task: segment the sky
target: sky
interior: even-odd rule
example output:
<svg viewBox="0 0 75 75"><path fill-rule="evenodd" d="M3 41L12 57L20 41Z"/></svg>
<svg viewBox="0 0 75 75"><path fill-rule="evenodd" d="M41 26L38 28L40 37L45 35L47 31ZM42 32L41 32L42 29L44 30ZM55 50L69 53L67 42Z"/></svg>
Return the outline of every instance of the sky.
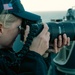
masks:
<svg viewBox="0 0 75 75"><path fill-rule="evenodd" d="M63 11L68 9L69 8L74 7L75 9L74 5L75 7L75 0L21 0L22 3L25 9L25 10L30 11Z"/></svg>

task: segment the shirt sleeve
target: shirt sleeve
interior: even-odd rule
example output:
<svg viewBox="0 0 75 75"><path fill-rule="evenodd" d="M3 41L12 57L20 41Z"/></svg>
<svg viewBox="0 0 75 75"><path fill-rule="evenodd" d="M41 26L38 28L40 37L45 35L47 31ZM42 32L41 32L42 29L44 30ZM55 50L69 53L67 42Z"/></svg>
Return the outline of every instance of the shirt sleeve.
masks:
<svg viewBox="0 0 75 75"><path fill-rule="evenodd" d="M21 63L21 70L25 72L26 75L32 75L30 74L35 75L47 75L47 66L42 56L39 54L33 51L30 51L22 58Z"/></svg>
<svg viewBox="0 0 75 75"><path fill-rule="evenodd" d="M8 67L5 60L2 58L0 58L0 75L18 75Z"/></svg>
<svg viewBox="0 0 75 75"><path fill-rule="evenodd" d="M51 64L51 55L50 52L47 58L43 58L47 66L47 68L48 70Z"/></svg>
<svg viewBox="0 0 75 75"><path fill-rule="evenodd" d="M5 74L1 69L0 71L0 75L5 75Z"/></svg>

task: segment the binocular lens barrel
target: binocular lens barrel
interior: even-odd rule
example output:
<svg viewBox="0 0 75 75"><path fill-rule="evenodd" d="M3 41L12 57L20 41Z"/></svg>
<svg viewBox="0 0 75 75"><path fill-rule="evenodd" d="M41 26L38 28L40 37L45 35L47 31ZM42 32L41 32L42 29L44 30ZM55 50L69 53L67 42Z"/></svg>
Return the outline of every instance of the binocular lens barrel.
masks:
<svg viewBox="0 0 75 75"><path fill-rule="evenodd" d="M74 23L70 22L57 22L59 23L54 22L51 22L47 23L47 24L49 28L50 36L51 37L50 41L52 41L60 35L65 34L63 33L67 34L67 36L68 38L69 36L71 41L75 40L75 23L73 22ZM38 28L38 31L36 35L40 33L42 31L43 27L43 25L39 24L37 24Z"/></svg>

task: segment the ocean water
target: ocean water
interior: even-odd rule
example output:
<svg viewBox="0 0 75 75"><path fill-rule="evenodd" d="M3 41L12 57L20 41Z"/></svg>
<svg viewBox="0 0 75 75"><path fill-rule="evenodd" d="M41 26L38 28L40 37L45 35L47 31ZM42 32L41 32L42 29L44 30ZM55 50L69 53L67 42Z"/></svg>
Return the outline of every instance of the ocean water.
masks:
<svg viewBox="0 0 75 75"><path fill-rule="evenodd" d="M50 12L32 12L34 13L41 16L43 22L50 22L51 19L61 19L66 15L66 11L50 11L52 12L48 11ZM21 49L23 46L23 44L20 40L20 35L18 35L18 37L16 39L14 45L13 43L13 48L16 52L20 50L21 50Z"/></svg>
<svg viewBox="0 0 75 75"><path fill-rule="evenodd" d="M41 16L43 22L48 22L52 19L61 19L66 15L66 11L49 11L45 12L33 12L36 14Z"/></svg>

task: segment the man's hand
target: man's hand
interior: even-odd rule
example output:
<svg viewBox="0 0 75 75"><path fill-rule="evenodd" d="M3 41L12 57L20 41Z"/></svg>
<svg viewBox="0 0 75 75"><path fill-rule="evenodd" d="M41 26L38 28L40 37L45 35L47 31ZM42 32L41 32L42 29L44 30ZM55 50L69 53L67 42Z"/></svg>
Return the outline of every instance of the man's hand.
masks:
<svg viewBox="0 0 75 75"><path fill-rule="evenodd" d="M48 54L51 52L58 53L61 49L63 46L69 46L70 44L70 38L66 36L68 35L64 34L63 33L63 38L60 34L57 40L57 38L55 39L53 44L50 44L51 47L52 45L52 49L48 49L43 56L44 57L48 57Z"/></svg>
<svg viewBox="0 0 75 75"><path fill-rule="evenodd" d="M50 33L48 32L48 28L49 29L47 24L43 24L44 26L43 30L41 31L39 35L34 38L30 47L30 51L33 51L40 54L41 55L43 55L49 47ZM28 35L30 29L29 26L27 26L25 32L24 38L24 42L25 42Z"/></svg>

